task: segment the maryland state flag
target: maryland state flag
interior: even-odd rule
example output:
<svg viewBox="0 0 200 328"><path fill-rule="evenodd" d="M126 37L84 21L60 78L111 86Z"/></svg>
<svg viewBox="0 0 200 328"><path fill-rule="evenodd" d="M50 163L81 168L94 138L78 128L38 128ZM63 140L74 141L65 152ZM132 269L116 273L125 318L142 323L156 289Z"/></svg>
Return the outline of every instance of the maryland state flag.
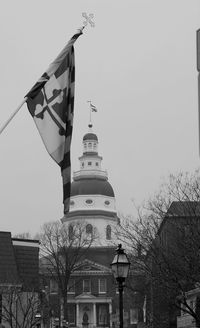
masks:
<svg viewBox="0 0 200 328"><path fill-rule="evenodd" d="M74 51L73 44L82 33L81 29L79 33L75 34L47 70L29 92L26 96L26 100L28 108L33 118L41 136L45 146L50 155L56 162L60 166L63 180L63 193L64 213L67 213L69 209L69 204L71 180L71 172L70 149L72 134L73 123L74 101L75 72Z"/></svg>

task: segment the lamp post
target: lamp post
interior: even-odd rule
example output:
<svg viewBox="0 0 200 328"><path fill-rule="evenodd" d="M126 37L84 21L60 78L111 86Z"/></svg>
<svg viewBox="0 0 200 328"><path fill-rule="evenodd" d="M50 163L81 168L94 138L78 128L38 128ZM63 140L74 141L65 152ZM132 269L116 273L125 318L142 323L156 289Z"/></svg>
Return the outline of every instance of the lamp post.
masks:
<svg viewBox="0 0 200 328"><path fill-rule="evenodd" d="M120 324L120 328L123 328L123 291L125 279L127 278L129 270L130 264L126 254L122 248L122 246L123 245L119 244L117 249L116 250L116 254L114 258L112 264L111 262L111 267L114 277L118 283L119 299L119 312Z"/></svg>

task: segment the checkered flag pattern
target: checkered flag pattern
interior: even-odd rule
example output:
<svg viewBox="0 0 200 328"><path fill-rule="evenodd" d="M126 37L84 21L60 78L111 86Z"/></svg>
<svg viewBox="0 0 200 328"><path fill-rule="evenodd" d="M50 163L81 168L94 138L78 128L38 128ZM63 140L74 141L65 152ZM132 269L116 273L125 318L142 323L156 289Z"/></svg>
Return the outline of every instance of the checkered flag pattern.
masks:
<svg viewBox="0 0 200 328"><path fill-rule="evenodd" d="M63 50L38 81L29 92L26 96L27 98L27 104L29 111L32 116L47 150L50 155L60 167L63 181L63 193L64 213L66 214L69 210L70 189L71 183L71 171L70 150L73 125L74 101L75 73L74 51L73 44L82 32L81 32L74 35Z"/></svg>

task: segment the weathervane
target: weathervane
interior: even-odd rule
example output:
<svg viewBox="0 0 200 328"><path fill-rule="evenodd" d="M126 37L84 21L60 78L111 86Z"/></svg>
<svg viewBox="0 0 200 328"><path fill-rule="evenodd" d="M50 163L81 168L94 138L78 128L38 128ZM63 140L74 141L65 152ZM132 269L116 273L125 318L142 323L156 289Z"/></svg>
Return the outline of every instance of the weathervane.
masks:
<svg viewBox="0 0 200 328"><path fill-rule="evenodd" d="M88 14L84 12L83 14L82 12L82 16L86 19L85 20L83 23L84 29L88 24L89 23L91 27L95 27L95 23L91 20L94 18L94 14L90 14L86 15Z"/></svg>
<svg viewBox="0 0 200 328"><path fill-rule="evenodd" d="M92 104L91 100L86 101L88 102L90 107L90 111L89 122L88 127L91 129L93 125L92 124L91 113L93 112L97 112L97 110L96 106Z"/></svg>

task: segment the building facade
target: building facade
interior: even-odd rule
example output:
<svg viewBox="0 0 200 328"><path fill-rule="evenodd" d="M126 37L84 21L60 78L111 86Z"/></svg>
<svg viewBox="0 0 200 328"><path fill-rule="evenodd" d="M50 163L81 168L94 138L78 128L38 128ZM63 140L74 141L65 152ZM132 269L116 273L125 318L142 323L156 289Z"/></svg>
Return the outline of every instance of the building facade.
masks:
<svg viewBox="0 0 200 328"><path fill-rule="evenodd" d="M95 236L94 241L85 254L81 261L77 263L75 270L71 273L67 298L68 317L68 321L67 325L80 328L113 327L119 327L119 300L118 287L112 273L110 264L112 263L118 243L116 235L116 229L120 223L117 214L114 190L108 180L108 175L106 171L102 169L102 158L98 152L98 137L92 130L92 124L89 124L89 131L83 136L83 152L79 159L80 165L80 169L73 174L73 181L71 187L70 210L62 219L62 223L67 227L69 234L74 224L84 223L86 235L90 234ZM124 327L137 327L138 319L138 309L129 293L124 288ZM60 317L59 292L55 281L50 281L49 290L49 295L53 316L52 321L55 327L62 325Z"/></svg>
<svg viewBox="0 0 200 328"><path fill-rule="evenodd" d="M177 328L196 328L197 326L194 317L182 310L179 316L177 316ZM200 288L198 287L195 288L186 292L186 299L188 304L193 311L196 312L196 307L198 300L197 300L200 296Z"/></svg>
<svg viewBox="0 0 200 328"><path fill-rule="evenodd" d="M113 307L112 300L116 293L114 281L111 271L110 266L115 253L115 231L119 220L117 215L114 191L108 180L108 176L106 171L102 169L102 158L98 153L98 137L92 130L92 126L90 123L88 132L83 136L83 152L79 159L80 165L80 169L73 174L73 181L71 187L70 210L68 214L62 219L63 224L69 227L76 222L83 222L86 226L86 233L95 235L95 238L83 261L79 263L76 270L72 273L71 278L74 289L69 293L68 300L71 309L69 318L69 322L79 327L85 326L90 328L95 327L112 327L112 317Z"/></svg>
<svg viewBox="0 0 200 328"><path fill-rule="evenodd" d="M199 252L200 242L200 209L199 202L175 201L171 205L162 221L156 236L152 244L147 258L149 270L146 287L147 299L146 309L147 315L147 322L149 327L158 328L195 327L195 323L194 316L190 315L184 311L184 308L192 314L195 310L195 303L194 301L198 294L196 289L194 289L200 278L200 256ZM189 308L185 307L185 302L188 302ZM193 304L190 309L190 303Z"/></svg>
<svg viewBox="0 0 200 328"><path fill-rule="evenodd" d="M23 327L21 328L37 325L37 318L35 317L40 307L39 290L39 241L27 239L12 238L10 232L5 232L1 231L0 234L0 324L4 327Z"/></svg>

